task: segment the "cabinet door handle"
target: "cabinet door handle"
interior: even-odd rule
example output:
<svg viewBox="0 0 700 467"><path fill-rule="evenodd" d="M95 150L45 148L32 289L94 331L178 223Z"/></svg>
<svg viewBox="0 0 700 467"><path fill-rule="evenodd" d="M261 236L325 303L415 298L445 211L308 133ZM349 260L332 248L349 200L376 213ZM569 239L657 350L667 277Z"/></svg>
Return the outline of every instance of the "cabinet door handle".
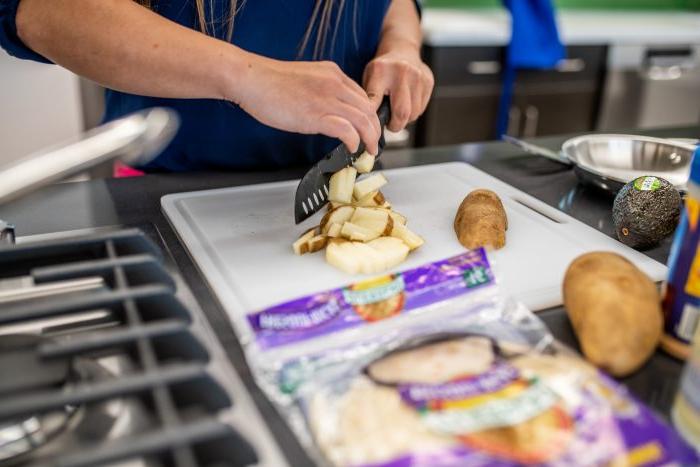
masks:
<svg viewBox="0 0 700 467"><path fill-rule="evenodd" d="M523 136L526 138L537 136L537 132L539 120L539 111L537 107L531 105L526 108L525 115L525 119L523 131Z"/></svg>
<svg viewBox="0 0 700 467"><path fill-rule="evenodd" d="M688 72L697 69L698 65L693 58L693 51L689 48L673 48L669 49L652 49L647 51L642 66L640 74L643 79L654 81L669 81L681 79Z"/></svg>
<svg viewBox="0 0 700 467"><path fill-rule="evenodd" d="M583 71L586 67L586 63L583 59L577 58L572 58L570 59L563 59L558 62L556 66L556 70L560 72L567 73L574 73Z"/></svg>
<svg viewBox="0 0 700 467"><path fill-rule="evenodd" d="M490 75L499 74L501 70L501 65L499 61L472 61L467 64L467 69L469 73L476 75Z"/></svg>
<svg viewBox="0 0 700 467"><path fill-rule="evenodd" d="M515 106L510 108L508 118L508 124L506 134L510 136L519 137L519 133L521 117L521 111L519 107Z"/></svg>

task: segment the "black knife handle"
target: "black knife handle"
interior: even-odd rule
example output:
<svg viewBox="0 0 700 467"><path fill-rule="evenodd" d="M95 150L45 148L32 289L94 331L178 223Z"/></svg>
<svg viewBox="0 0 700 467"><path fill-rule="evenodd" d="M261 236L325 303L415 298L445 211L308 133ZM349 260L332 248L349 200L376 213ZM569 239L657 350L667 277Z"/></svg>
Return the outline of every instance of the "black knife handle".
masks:
<svg viewBox="0 0 700 467"><path fill-rule="evenodd" d="M384 97L377 112L381 127L381 133L379 143L379 152L376 157L379 157L383 151L386 143L384 134L385 128L388 124L391 117L391 113L390 100L389 96L384 96Z"/></svg>
<svg viewBox="0 0 700 467"><path fill-rule="evenodd" d="M384 128L389 122L391 117L391 113L390 100L389 96L384 96L384 97L377 112L381 127Z"/></svg>

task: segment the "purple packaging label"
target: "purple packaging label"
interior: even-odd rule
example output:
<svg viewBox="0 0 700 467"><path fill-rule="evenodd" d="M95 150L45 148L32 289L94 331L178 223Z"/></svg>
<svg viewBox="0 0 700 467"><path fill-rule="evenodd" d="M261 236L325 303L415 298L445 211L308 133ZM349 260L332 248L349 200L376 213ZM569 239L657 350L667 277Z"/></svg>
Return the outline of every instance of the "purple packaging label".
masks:
<svg viewBox="0 0 700 467"><path fill-rule="evenodd" d="M494 283L494 277L484 249L476 249L448 259L431 263L397 274L384 276L293 300L250 315L248 320L255 334L257 343L263 350L300 342L354 327L368 324L411 312L430 305L469 293L476 289Z"/></svg>
<svg viewBox="0 0 700 467"><path fill-rule="evenodd" d="M463 378L443 384L405 384L399 385L398 389L402 399L405 403L417 409L422 410L429 406L435 406L435 402L461 400L497 391L509 385L519 377L519 371L511 365L499 363L495 365L488 371L473 377Z"/></svg>
<svg viewBox="0 0 700 467"><path fill-rule="evenodd" d="M549 433L552 442L537 441L542 449L535 448L535 437L526 444L518 444L515 438L504 438L516 443L509 448L506 444L493 444L494 438L472 438L464 436L454 438L454 443L439 449L432 448L424 450L418 449L383 461L359 464L355 467L428 467L467 465L474 467L485 467L527 465L548 465L557 466L580 465L605 465L613 463L628 465L651 466L675 465L690 466L700 465L699 453L685 442L674 429L662 421L647 408L629 395L625 388L601 375L602 383L611 391L604 399L581 388L575 390L583 395L576 407L569 408L569 422L540 433ZM408 400L421 400L423 396L419 395ZM482 439L491 439L490 443L484 443Z"/></svg>

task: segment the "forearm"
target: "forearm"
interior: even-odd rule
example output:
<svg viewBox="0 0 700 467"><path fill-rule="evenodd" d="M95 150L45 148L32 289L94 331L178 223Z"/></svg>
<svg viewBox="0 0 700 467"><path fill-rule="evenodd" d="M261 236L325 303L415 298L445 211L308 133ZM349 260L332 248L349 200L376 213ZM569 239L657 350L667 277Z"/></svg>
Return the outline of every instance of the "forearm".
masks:
<svg viewBox="0 0 700 467"><path fill-rule="evenodd" d="M390 51L394 51L400 49L402 52L420 54L420 50L422 41L422 32L420 24L420 20L414 0L392 0L384 20L382 28L380 42L378 48L377 55L381 55Z"/></svg>
<svg viewBox="0 0 700 467"><path fill-rule="evenodd" d="M238 101L231 84L245 74L252 56L232 45L179 25L152 12L130 0L22 0L17 15L18 35L29 47L60 65L107 87L135 94L176 98L217 98Z"/></svg>

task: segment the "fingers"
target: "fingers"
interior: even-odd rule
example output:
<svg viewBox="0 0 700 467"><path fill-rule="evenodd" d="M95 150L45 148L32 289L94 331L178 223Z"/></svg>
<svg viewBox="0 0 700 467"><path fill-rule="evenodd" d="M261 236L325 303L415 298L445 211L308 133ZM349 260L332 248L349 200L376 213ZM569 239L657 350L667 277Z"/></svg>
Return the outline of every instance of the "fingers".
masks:
<svg viewBox="0 0 700 467"><path fill-rule="evenodd" d="M334 88L329 90L336 94L343 101L360 109L369 113L371 110L371 104L365 92L361 86L344 73L340 67L335 62L321 62L334 78L329 81L334 84Z"/></svg>
<svg viewBox="0 0 700 467"><path fill-rule="evenodd" d="M431 71L424 63L417 64L410 61L383 59L376 59L367 66L365 70L364 80L365 88L375 110L380 106L383 96L387 94L391 97L391 119L387 128L392 131L400 131L409 123L416 120L425 110L429 102L434 84L434 79Z"/></svg>
<svg viewBox="0 0 700 467"><path fill-rule="evenodd" d="M378 154L378 143L381 133L381 126L372 104L362 87L346 75L342 71L335 63L330 62L327 66L334 78L330 83L337 82L336 86L328 91L336 95L339 101L331 101L326 111L341 118L352 125L356 133L365 144L366 150L373 154ZM344 140L349 149L351 145ZM354 152L358 148L353 144Z"/></svg>
<svg viewBox="0 0 700 467"><path fill-rule="evenodd" d="M369 122L375 132L379 135L382 130L377 114L374 108L373 104L363 90L361 96L346 90L346 92L338 92L339 103L341 104L339 108L345 109L348 117L351 112L354 117L350 121L358 125L362 122ZM336 113L337 104L333 103L328 110L331 113ZM367 144L368 142L363 135L362 140Z"/></svg>
<svg viewBox="0 0 700 467"><path fill-rule="evenodd" d="M349 121L337 115L326 115L321 118L319 132L327 136L339 139L347 147L350 152L354 152L358 151L361 140L359 133Z"/></svg>
<svg viewBox="0 0 700 467"><path fill-rule="evenodd" d="M363 100L363 101L367 101L368 99L367 95L364 89L356 82L348 76L341 71L342 76L344 84L353 92Z"/></svg>
<svg viewBox="0 0 700 467"><path fill-rule="evenodd" d="M412 114L412 99L410 86L407 80L403 79L393 88L390 94L391 104L391 119L388 125L389 131L397 132L405 128Z"/></svg>
<svg viewBox="0 0 700 467"><path fill-rule="evenodd" d="M420 109L417 116L419 116L425 111L429 103L432 93L434 86L434 77L429 67L423 64L423 91L421 100Z"/></svg>
<svg viewBox="0 0 700 467"><path fill-rule="evenodd" d="M359 134L366 147L366 150L372 154L378 154L378 142L381 135L381 127L377 115L373 113L369 116L348 105L339 102L334 109L334 113L350 122L354 128Z"/></svg>
<svg viewBox="0 0 700 467"><path fill-rule="evenodd" d="M372 107L375 112L379 109L384 96L389 93L390 87L389 75L382 66L377 64L377 62L372 62L366 67L363 80L367 95L372 104Z"/></svg>

